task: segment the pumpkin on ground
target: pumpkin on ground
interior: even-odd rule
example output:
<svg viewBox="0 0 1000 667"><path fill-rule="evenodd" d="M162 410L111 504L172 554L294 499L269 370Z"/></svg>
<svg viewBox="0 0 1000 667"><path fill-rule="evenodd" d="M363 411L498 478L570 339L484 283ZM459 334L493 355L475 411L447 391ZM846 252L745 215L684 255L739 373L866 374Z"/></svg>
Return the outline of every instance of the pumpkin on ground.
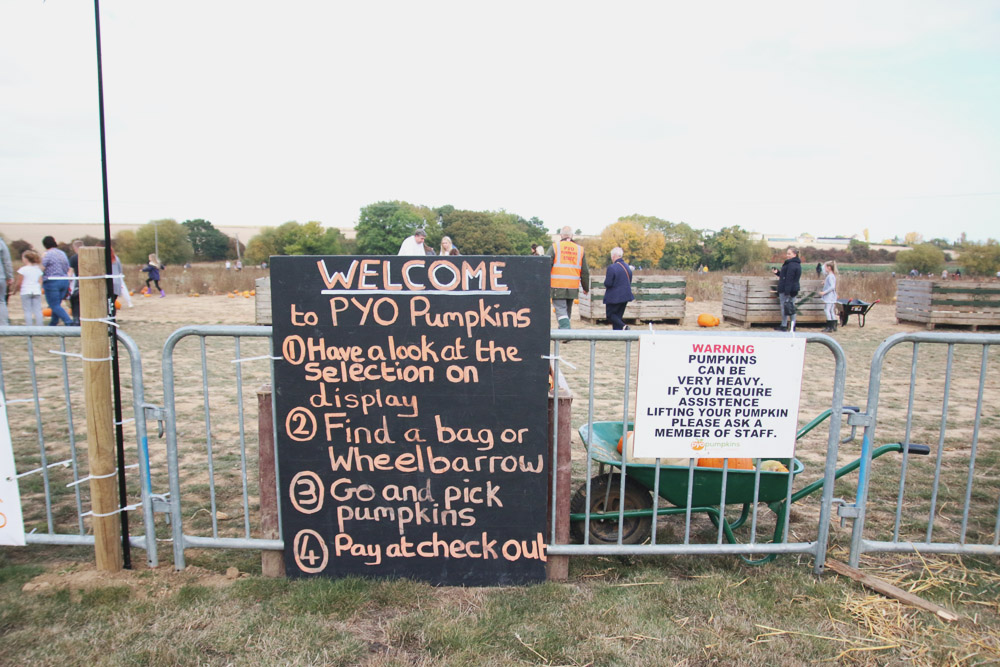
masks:
<svg viewBox="0 0 1000 667"><path fill-rule="evenodd" d="M754 470L753 460L749 458L728 458L728 469L733 470ZM719 458L699 458L696 465L700 467L719 468L723 468L723 462L727 459Z"/></svg>
<svg viewBox="0 0 1000 667"><path fill-rule="evenodd" d="M711 314L703 313L698 316L697 322L699 326L704 327L711 327L718 326L720 322L719 318Z"/></svg>
<svg viewBox="0 0 1000 667"><path fill-rule="evenodd" d="M42 310L43 317L51 317L52 313L52 309L47 307Z"/></svg>

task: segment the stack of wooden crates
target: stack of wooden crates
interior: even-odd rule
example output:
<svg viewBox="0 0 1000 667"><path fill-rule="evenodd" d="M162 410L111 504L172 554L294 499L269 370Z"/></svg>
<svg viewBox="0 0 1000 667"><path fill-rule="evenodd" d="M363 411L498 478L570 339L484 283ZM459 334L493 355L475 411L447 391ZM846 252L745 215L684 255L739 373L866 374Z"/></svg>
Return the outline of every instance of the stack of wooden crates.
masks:
<svg viewBox="0 0 1000 667"><path fill-rule="evenodd" d="M686 277L678 275L644 275L640 272L634 272L632 290L636 300L629 303L624 316L625 321L663 322L680 323L685 316L686 300ZM606 322L606 314L603 298L606 291L604 284L604 275L592 275L590 281L590 293L585 295L581 290L579 297L579 313L581 318L590 322Z"/></svg>
<svg viewBox="0 0 1000 667"><path fill-rule="evenodd" d="M980 282L964 280L902 279L897 282L896 319L900 322L913 322L923 324L929 329L934 329L936 325L968 326L974 332L981 326L1000 327L1000 284L993 282Z"/></svg>
<svg viewBox="0 0 1000 667"><path fill-rule="evenodd" d="M722 312L724 321L747 328L755 324L778 325L781 321L781 314L777 291L778 279L772 277L738 276L724 276ZM823 285L823 280L815 279L800 279L800 293L795 299L797 306L796 324L822 323L826 321L824 306L819 295Z"/></svg>

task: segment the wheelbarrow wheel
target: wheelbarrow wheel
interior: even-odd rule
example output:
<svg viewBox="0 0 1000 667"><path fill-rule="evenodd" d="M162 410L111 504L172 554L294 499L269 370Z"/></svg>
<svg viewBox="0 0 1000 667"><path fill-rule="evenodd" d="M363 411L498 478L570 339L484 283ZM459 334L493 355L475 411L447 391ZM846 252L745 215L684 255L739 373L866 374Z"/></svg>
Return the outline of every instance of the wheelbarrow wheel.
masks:
<svg viewBox="0 0 1000 667"><path fill-rule="evenodd" d="M615 513L619 511L619 496L621 488L621 477L620 472L608 475L599 475L591 479L590 494L590 514ZM643 543L650 537L652 526L652 516L624 517L622 525L622 544L634 545ZM618 544L618 519L590 519L589 544ZM652 499L648 489L626 477L624 491L624 510L650 510L652 506ZM570 503L570 512L574 514L584 514L588 504L586 482L578 488ZM571 539L576 543L584 543L585 521L572 521L570 527Z"/></svg>

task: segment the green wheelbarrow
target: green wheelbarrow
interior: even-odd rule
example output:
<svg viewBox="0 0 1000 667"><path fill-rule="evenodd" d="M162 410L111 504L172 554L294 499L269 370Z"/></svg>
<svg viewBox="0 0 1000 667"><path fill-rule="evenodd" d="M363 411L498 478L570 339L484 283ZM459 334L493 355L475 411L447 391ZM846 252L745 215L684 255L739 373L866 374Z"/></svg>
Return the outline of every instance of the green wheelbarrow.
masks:
<svg viewBox="0 0 1000 667"><path fill-rule="evenodd" d="M725 485L725 505L742 505L738 518L729 522L720 512L722 497L723 469L695 466L692 476L689 466L660 465L658 485L655 464L627 463L623 490L620 470L624 464L616 446L622 435L622 422L593 422L593 439L586 424L578 429L584 443L591 442L590 458L601 465L601 471L590 480L589 497L586 481L577 489L570 503L571 539L580 544L589 533L589 544L618 545L619 523L621 518L621 544L644 544L652 532L653 505L652 494L654 489L670 506L660 505L656 511L658 516L686 514L690 502L691 513L705 513L716 527L722 521L723 534L729 544L738 544L734 531L744 525L752 510L754 501L765 503L776 515L773 543L781 540L787 518L789 478L802 472L805 466L797 459L778 459L789 472L761 471L755 498L755 470L728 470ZM825 481L821 479L791 494L791 504L821 489ZM903 452L904 445L895 442L872 450L872 460L890 451ZM860 468L860 458L838 469L835 474L836 479ZM800 438L830 415L828 409L798 432ZM778 554L770 554L759 559L741 558L747 564L762 564L774 560ZM928 446L909 444L909 453L926 455L930 452ZM589 531L587 524L589 498Z"/></svg>

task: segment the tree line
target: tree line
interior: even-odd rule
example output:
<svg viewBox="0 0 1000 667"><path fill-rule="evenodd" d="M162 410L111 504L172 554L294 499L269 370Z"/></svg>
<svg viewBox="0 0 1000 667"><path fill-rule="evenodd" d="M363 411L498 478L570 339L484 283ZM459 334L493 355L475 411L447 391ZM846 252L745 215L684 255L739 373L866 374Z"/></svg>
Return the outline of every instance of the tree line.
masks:
<svg viewBox="0 0 1000 667"><path fill-rule="evenodd" d="M356 237L348 240L338 229L327 228L317 221L302 223L291 221L275 227L267 227L244 244L220 231L209 220L195 219L179 223L171 219L153 221L133 231L119 231L112 240L116 251L125 263L144 263L157 246L161 262L175 264L243 258L247 264L258 265L273 255L395 254L403 240L419 229L425 229L427 246L439 249L442 237L449 236L462 254L492 255L529 254L537 244L547 249L551 243L550 231L539 217L528 218L506 211L478 211L458 209L450 205L432 207L401 201L382 201L362 207L355 227ZM634 214L621 217L594 237L580 239L591 267L599 270L609 263L610 249L621 246L629 263L645 269L753 271L783 259L784 249L771 249L764 240L753 240L750 232L736 225L717 230L698 230L683 222L675 223L653 216ZM939 273L951 258L944 249L960 252L957 264L966 276L994 276L1000 269L1000 244L992 238L982 243L969 242L963 233L958 243L949 244L940 239L914 245L911 249L895 252L871 248L868 243L853 238L846 249L799 247L804 262L833 260L843 263L893 263L902 275L914 270L922 274ZM19 239L8 244L16 257L31 245ZM86 245L96 245L100 239L88 236L82 238Z"/></svg>

